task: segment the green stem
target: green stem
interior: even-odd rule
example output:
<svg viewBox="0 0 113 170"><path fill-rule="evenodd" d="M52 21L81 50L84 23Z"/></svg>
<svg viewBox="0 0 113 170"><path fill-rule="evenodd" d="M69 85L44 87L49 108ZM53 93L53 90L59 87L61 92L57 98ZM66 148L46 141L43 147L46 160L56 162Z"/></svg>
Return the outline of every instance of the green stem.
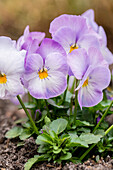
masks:
<svg viewBox="0 0 113 170"><path fill-rule="evenodd" d="M66 97L68 86L67 87L64 93L62 104L64 104ZM67 77L67 86L69 82L69 74Z"/></svg>
<svg viewBox="0 0 113 170"><path fill-rule="evenodd" d="M34 130L37 135L39 134L38 130L33 120L25 106L21 99L19 95L17 95L17 98L19 101L26 114L30 121Z"/></svg>
<svg viewBox="0 0 113 170"><path fill-rule="evenodd" d="M50 119L51 116L49 112L48 104L46 99L45 98L46 110L47 108L47 113Z"/></svg>
<svg viewBox="0 0 113 170"><path fill-rule="evenodd" d="M112 124L105 132L105 136L106 135L112 130L113 126Z"/></svg>
<svg viewBox="0 0 113 170"><path fill-rule="evenodd" d="M89 149L80 157L81 162L89 152L95 147L97 143L92 145L91 145ZM103 136L105 136L113 129L113 125L112 125L105 131L105 135Z"/></svg>
<svg viewBox="0 0 113 170"><path fill-rule="evenodd" d="M78 92L76 90L75 92L75 103L74 116L74 124L76 124L76 120L77 112L77 96ZM78 80L76 78L76 88L77 86Z"/></svg>
<svg viewBox="0 0 113 170"><path fill-rule="evenodd" d="M70 93L71 92L73 95L75 86L76 79L75 77L73 83Z"/></svg>
<svg viewBox="0 0 113 170"><path fill-rule="evenodd" d="M113 100L107 109L98 123L94 129L93 132L94 133L101 123L106 116L113 103Z"/></svg>
<svg viewBox="0 0 113 170"><path fill-rule="evenodd" d="M71 96L70 103L70 117L72 115L72 111L73 103L73 98Z"/></svg>

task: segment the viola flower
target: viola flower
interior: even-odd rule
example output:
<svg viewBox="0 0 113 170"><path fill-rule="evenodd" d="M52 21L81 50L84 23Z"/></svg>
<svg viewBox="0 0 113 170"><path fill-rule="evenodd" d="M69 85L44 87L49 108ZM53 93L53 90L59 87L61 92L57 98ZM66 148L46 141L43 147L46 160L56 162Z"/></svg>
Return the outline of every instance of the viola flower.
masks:
<svg viewBox="0 0 113 170"><path fill-rule="evenodd" d="M76 50L79 48L83 48L87 50L91 47L91 46L99 48L99 42L96 36L90 34L90 31L86 22L86 19L80 16L72 15L68 15L64 14L56 18L51 22L50 26L50 30L49 30L52 35L52 38L59 43L60 43L65 50L67 54L71 53L74 50L78 51Z"/></svg>
<svg viewBox="0 0 113 170"><path fill-rule="evenodd" d="M23 49L28 51L29 49L29 53L37 52L35 51L38 49L39 45L44 38L45 37L45 33L43 32L29 32L29 26L26 26L25 31L24 29L24 34L18 39L17 44L17 48L18 50L22 50Z"/></svg>
<svg viewBox="0 0 113 170"><path fill-rule="evenodd" d="M110 71L108 68L108 66L104 60L100 52L96 49L92 47L88 50L88 54L84 49L79 49L79 52L73 51L69 54L68 58L68 62L71 69L75 77L80 80L79 86L74 90L78 90L78 101L81 108L84 107L89 107L93 106L97 104L102 100L103 96L102 90L106 88L109 85L110 81Z"/></svg>
<svg viewBox="0 0 113 170"><path fill-rule="evenodd" d="M109 49L107 47L107 37L103 27L102 26L98 26L96 22L94 20L94 10L90 9L88 10L80 16L84 16L82 17L86 18L87 24L89 28L94 30L96 34L98 34L99 46L101 52L104 58L108 63L109 65L112 64L113 64L113 55ZM97 35L95 36L97 37Z"/></svg>
<svg viewBox="0 0 113 170"><path fill-rule="evenodd" d="M0 98L2 99L6 99L11 98L23 93L24 91L23 86L20 79L22 74L23 74L24 70L24 60L26 52L24 50L20 51L17 50L14 46L14 41L7 37L1 36L0 39Z"/></svg>
<svg viewBox="0 0 113 170"><path fill-rule="evenodd" d="M99 34L101 38L99 42L100 42L100 50L104 58L108 63L109 65L112 64L113 64L113 55L109 49L107 47L107 37L103 27L101 26L99 26L98 30L98 34Z"/></svg>
<svg viewBox="0 0 113 170"><path fill-rule="evenodd" d="M67 81L66 76L68 69L67 64L65 51L63 49L58 43L53 40L49 39L45 38L47 39L44 39L39 48L38 53L33 54L26 56L25 64L25 68L26 72L24 77L25 85L28 90L32 96L38 99L46 99L50 98L55 97L63 93L67 86Z"/></svg>
<svg viewBox="0 0 113 170"><path fill-rule="evenodd" d="M89 28L94 28L92 29L96 32L98 32L98 26L94 19L94 10L92 9L88 9L88 10L84 12L81 16L84 16L82 17L86 18L87 23Z"/></svg>

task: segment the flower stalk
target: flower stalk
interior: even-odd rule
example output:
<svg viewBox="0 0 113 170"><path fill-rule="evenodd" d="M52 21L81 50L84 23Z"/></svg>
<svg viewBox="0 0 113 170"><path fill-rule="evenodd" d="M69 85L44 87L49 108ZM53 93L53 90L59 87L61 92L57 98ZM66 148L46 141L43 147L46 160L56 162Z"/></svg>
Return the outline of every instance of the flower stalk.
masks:
<svg viewBox="0 0 113 170"><path fill-rule="evenodd" d="M102 121L103 121L107 114L113 103L113 100L105 112L96 126L93 131L93 134L100 125Z"/></svg>
<svg viewBox="0 0 113 170"><path fill-rule="evenodd" d="M75 91L75 103L74 116L74 124L76 124L76 120L77 112L77 97L78 93L79 92ZM76 78L76 89L77 87L78 80Z"/></svg>
<svg viewBox="0 0 113 170"><path fill-rule="evenodd" d="M89 152L95 147L97 143L92 145L91 145L89 149L80 157L81 162ZM113 125L112 125L105 131L105 135L103 136L105 136L113 129Z"/></svg>
<svg viewBox="0 0 113 170"><path fill-rule="evenodd" d="M69 80L69 74L67 77L67 87L64 93L62 104L66 103L65 102L67 92Z"/></svg>
<svg viewBox="0 0 113 170"><path fill-rule="evenodd" d="M38 135L39 135L39 132L33 120L25 106L21 99L19 95L17 95L17 99L18 99L21 105L25 112L31 123L35 133Z"/></svg>

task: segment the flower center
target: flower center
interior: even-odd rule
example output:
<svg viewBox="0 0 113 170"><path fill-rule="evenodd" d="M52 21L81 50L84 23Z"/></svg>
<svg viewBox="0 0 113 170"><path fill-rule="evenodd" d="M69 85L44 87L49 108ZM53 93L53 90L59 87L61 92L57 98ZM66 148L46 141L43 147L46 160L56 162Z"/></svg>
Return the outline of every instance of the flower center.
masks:
<svg viewBox="0 0 113 170"><path fill-rule="evenodd" d="M47 69L46 68L42 68L44 69L41 69L38 73L40 79L44 79L48 77Z"/></svg>
<svg viewBox="0 0 113 170"><path fill-rule="evenodd" d="M7 81L6 75L4 73L0 73L0 84L5 84Z"/></svg>
<svg viewBox="0 0 113 170"><path fill-rule="evenodd" d="M86 87L88 84L89 77L88 77L83 84L82 87Z"/></svg>
<svg viewBox="0 0 113 170"><path fill-rule="evenodd" d="M79 48L79 47L76 43L70 46L70 50L69 53L70 53L74 50Z"/></svg>

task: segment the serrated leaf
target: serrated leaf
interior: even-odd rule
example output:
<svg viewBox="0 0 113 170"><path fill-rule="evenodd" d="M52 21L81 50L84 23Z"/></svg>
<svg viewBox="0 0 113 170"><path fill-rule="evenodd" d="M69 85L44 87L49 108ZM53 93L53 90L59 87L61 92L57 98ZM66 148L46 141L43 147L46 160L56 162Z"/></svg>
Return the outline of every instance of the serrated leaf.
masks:
<svg viewBox="0 0 113 170"><path fill-rule="evenodd" d="M6 138L13 138L17 137L22 133L23 129L24 128L18 127L17 126L8 131L5 135Z"/></svg>
<svg viewBox="0 0 113 170"><path fill-rule="evenodd" d="M84 141L88 144L98 143L100 141L101 137L100 135L96 135L89 133L82 133L79 138L83 141Z"/></svg>
<svg viewBox="0 0 113 170"><path fill-rule="evenodd" d="M71 141L67 146L73 146L71 147L78 146L84 147L88 148L88 143L87 145L86 141L84 141L78 137L74 137L76 138L72 138Z"/></svg>
<svg viewBox="0 0 113 170"><path fill-rule="evenodd" d="M32 131L31 133L31 131L27 129L23 129L23 131L19 137L21 140L24 140L30 137L33 133Z"/></svg>
<svg viewBox="0 0 113 170"><path fill-rule="evenodd" d="M93 133L96 135L100 135L98 136L102 137L106 134L105 133L103 129L98 129Z"/></svg>
<svg viewBox="0 0 113 170"><path fill-rule="evenodd" d="M72 156L73 155L69 152L67 152L67 154L60 157L60 160L67 160L71 158Z"/></svg>
<svg viewBox="0 0 113 170"><path fill-rule="evenodd" d="M51 122L50 126L50 130L53 130L57 135L64 131L66 128L68 123L67 120L60 118L58 119L57 119L52 122Z"/></svg>

